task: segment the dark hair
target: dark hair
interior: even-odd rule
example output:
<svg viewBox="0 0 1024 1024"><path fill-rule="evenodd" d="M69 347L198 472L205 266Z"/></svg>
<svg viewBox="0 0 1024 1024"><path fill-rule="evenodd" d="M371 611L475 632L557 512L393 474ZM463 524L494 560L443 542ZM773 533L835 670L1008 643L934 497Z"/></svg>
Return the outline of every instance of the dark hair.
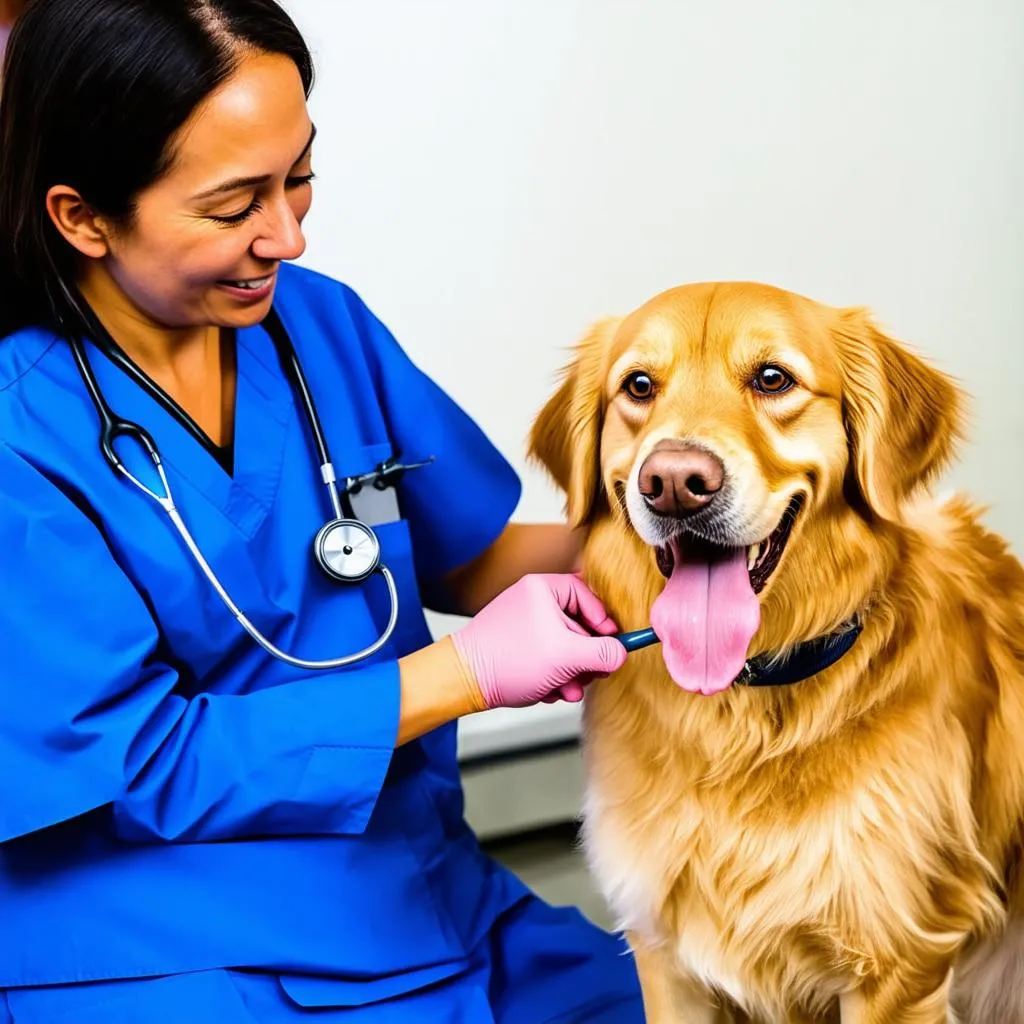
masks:
<svg viewBox="0 0 1024 1024"><path fill-rule="evenodd" d="M247 49L286 55L297 65L307 96L313 85L313 65L309 50L293 21L274 0L32 0L12 30L2 74L0 98L0 338L26 325L38 325L63 333L80 320L65 291L75 283L76 252L55 229L45 208L46 192L57 183L75 188L94 209L121 226L130 226L138 194L167 171L173 159L171 140L201 102L230 76Z"/></svg>

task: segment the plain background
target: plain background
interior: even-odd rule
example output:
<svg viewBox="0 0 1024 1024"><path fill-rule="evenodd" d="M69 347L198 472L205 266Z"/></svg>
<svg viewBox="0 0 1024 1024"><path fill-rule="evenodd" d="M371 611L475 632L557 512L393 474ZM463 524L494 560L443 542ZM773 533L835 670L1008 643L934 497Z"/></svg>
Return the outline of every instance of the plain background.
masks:
<svg viewBox="0 0 1024 1024"><path fill-rule="evenodd" d="M411 356L475 417L523 476L525 491L516 519L536 522L561 516L561 498L524 456L525 436L573 342L601 315L627 312L664 288L696 279L764 280L837 305L869 305L886 328L957 377L973 397L971 440L949 480L991 506L989 522L1024 552L1022 285L1024 281L1024 5L1017 0L859 0L858 4L790 0L701 3L678 0L284 0L314 49L319 78L310 105L319 130L313 163L318 177L303 263L349 282L390 326ZM434 619L439 634L453 623Z"/></svg>

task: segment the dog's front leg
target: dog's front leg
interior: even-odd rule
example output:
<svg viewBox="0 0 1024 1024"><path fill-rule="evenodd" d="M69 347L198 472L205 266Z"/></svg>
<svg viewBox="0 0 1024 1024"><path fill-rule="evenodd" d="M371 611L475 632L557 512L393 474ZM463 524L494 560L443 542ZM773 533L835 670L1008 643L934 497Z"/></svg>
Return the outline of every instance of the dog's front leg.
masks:
<svg viewBox="0 0 1024 1024"><path fill-rule="evenodd" d="M647 1024L728 1024L732 1019L707 988L695 981L680 975L669 952L663 948L650 946L633 936L629 936L636 962L642 993Z"/></svg>
<svg viewBox="0 0 1024 1024"><path fill-rule="evenodd" d="M912 975L902 972L891 976L883 983L865 987L842 996L840 1001L841 1024L957 1024L958 1019L949 1003L951 971L945 967L925 972L916 972Z"/></svg>

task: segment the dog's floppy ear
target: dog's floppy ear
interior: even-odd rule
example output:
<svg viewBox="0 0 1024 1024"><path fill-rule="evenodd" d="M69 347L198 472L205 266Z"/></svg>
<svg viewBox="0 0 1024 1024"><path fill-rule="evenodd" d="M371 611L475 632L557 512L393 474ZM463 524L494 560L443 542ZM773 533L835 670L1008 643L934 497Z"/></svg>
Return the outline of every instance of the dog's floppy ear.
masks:
<svg viewBox="0 0 1024 1024"><path fill-rule="evenodd" d="M925 486L947 466L962 435L963 396L951 379L881 332L864 309L839 310L835 335L839 348L843 385L843 414L851 450L851 470L866 504L883 519L898 520L901 503L919 487Z"/></svg>
<svg viewBox="0 0 1024 1024"><path fill-rule="evenodd" d="M566 495L566 514L571 526L578 527L585 523L593 510L600 480L599 443L604 407L605 352L622 319L610 317L598 322L576 346L574 360L564 369L560 386L538 415L530 432L528 455L543 465Z"/></svg>

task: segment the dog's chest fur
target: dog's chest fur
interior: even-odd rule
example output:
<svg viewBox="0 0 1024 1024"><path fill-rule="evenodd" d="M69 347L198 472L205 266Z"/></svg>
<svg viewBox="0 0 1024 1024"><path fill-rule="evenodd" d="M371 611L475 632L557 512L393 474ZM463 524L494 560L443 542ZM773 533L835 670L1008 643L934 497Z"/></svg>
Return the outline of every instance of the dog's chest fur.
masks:
<svg viewBox="0 0 1024 1024"><path fill-rule="evenodd" d="M788 782L785 765L776 765L771 780L752 774L749 789L704 779L696 761L681 756L671 768L652 760L653 751L638 740L636 715L602 714L601 704L612 691L596 690L587 719L601 718L600 727L588 742L589 778L585 814L585 847L592 871L620 926L644 940L672 947L678 968L751 1011L782 1018L792 1007L823 1014L837 994L887 970L907 949L958 941L970 925L965 908L985 905L985 870L949 803L950 780L961 766L949 764L930 781L920 768L927 751L909 746L886 771L866 772L855 790L828 784L826 762L792 764ZM675 735L676 745L699 744L697 733ZM900 766L904 759L913 779L913 786L902 787ZM960 859L951 888L949 857Z"/></svg>

